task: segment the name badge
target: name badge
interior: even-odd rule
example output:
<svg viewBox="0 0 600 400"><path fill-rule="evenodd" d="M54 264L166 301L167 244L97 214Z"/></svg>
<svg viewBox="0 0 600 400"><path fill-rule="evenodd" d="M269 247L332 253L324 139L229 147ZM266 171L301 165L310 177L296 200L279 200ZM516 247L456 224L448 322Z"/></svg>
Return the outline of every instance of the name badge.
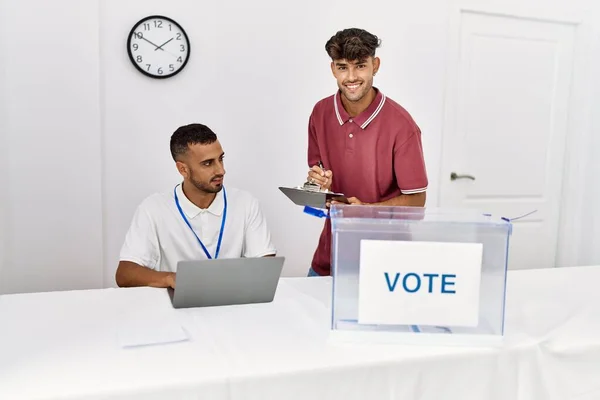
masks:
<svg viewBox="0 0 600 400"><path fill-rule="evenodd" d="M479 317L480 287L483 247L482 243L456 243L362 240L360 248L360 262L358 304L358 324L401 325L419 325L465 327L478 327Z"/></svg>

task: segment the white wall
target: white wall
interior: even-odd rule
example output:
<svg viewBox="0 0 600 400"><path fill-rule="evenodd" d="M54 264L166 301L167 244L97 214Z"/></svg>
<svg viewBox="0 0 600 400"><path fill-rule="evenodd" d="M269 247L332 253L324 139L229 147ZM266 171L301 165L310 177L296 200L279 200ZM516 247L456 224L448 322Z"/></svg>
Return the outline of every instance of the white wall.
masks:
<svg viewBox="0 0 600 400"><path fill-rule="evenodd" d="M0 225L8 233L0 237L0 247L10 250L0 260L0 292L9 292L114 286L114 275L120 246L136 206L146 196L157 191L171 190L179 178L169 154L168 139L177 126L195 121L210 125L220 137L226 151L227 185L250 190L260 199L280 253L287 257L284 275L304 275L310 263L322 221L304 215L279 192L276 186L301 184L306 176L307 119L315 101L336 91L324 49L325 42L336 30L352 26L364 27L382 37L382 67L374 83L411 112L422 129L430 185L428 205L437 205L446 66L449 2L445 0L411 1L373 1L365 10L365 3L357 0L320 2L316 0L294 3L269 0L223 2L115 0L85 1L2 0L2 35L20 39L0 41L0 69L0 89L0 180L8 202L3 202ZM162 14L178 20L192 39L192 54L186 69L174 78L160 81L141 76L130 63L125 50L128 31L136 21L150 14ZM600 196L590 174L588 194L599 205ZM600 251L589 251L581 262L600 262ZM596 172L600 172L599 153L590 154ZM600 112L600 89L594 99ZM581 235L590 237L591 223Z"/></svg>
<svg viewBox="0 0 600 400"><path fill-rule="evenodd" d="M5 64L4 60L5 56L0 55L0 293L3 293L4 281L2 272L5 267L6 260L7 240L8 236L7 234L8 228L7 223L8 209L8 186L7 181L8 175L7 171L8 167L7 162L8 148L6 118L6 84L7 80L5 72ZM5 0L0 0L0 49L4 49L7 35L5 21L5 10L7 5Z"/></svg>
<svg viewBox="0 0 600 400"><path fill-rule="evenodd" d="M5 74L1 107L3 111L4 162L2 172L8 188L7 222L8 231L5 238L6 253L1 278L3 292L35 291L102 287L102 260L100 163L98 11L93 3L70 0L46 1L20 0L6 2L2 10L5 39L0 50Z"/></svg>

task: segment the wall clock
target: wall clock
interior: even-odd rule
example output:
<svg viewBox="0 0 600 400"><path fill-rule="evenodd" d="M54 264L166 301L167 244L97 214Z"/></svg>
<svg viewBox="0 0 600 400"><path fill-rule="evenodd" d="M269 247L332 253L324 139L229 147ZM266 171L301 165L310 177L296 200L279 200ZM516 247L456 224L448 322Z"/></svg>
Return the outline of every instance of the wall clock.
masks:
<svg viewBox="0 0 600 400"><path fill-rule="evenodd" d="M181 71L186 65L190 56L190 44L189 39L185 31L178 23L171 19L163 16L155 15L143 18L134 25L130 32L127 42L127 49L129 57L134 66L142 73L147 76L160 79L172 77Z"/></svg>

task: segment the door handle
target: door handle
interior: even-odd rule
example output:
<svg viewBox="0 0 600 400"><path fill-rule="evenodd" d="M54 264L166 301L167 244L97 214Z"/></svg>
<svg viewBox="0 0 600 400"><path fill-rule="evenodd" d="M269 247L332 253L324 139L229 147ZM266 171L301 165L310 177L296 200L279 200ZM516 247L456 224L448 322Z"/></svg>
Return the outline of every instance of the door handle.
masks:
<svg viewBox="0 0 600 400"><path fill-rule="evenodd" d="M470 175L460 175L455 172L452 172L450 176L451 181L453 181L459 179L466 179L475 180L475 177L474 177Z"/></svg>

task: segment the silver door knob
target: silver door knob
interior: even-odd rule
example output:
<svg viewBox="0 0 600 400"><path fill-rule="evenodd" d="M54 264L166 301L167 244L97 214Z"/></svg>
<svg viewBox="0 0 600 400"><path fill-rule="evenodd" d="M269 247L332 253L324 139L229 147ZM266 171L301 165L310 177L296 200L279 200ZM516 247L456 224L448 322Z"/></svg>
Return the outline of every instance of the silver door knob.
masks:
<svg viewBox="0 0 600 400"><path fill-rule="evenodd" d="M450 176L451 181L453 181L459 179L466 179L475 180L475 177L474 177L470 175L460 175L454 172L452 172Z"/></svg>

